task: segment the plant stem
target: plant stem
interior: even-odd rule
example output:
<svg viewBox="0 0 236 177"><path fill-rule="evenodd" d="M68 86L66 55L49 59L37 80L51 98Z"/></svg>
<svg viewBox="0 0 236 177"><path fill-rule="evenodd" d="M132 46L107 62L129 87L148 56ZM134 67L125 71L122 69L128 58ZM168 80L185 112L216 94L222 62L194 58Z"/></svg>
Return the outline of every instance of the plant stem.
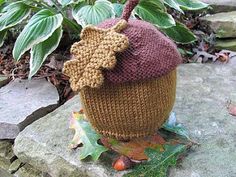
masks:
<svg viewBox="0 0 236 177"><path fill-rule="evenodd" d="M96 0L87 0L87 3L90 5L94 5Z"/></svg>
<svg viewBox="0 0 236 177"><path fill-rule="evenodd" d="M55 0L51 0L51 1L53 4L64 17L66 17L66 14L63 12L62 8L61 8L58 6L56 1Z"/></svg>
<svg viewBox="0 0 236 177"><path fill-rule="evenodd" d="M41 1L42 2L36 1L38 0L33 0L33 3L37 4L38 6L43 7L52 11L53 12L55 12L55 10L50 6L48 4ZM37 8L39 9L40 8L36 7Z"/></svg>
<svg viewBox="0 0 236 177"><path fill-rule="evenodd" d="M80 33L82 28L82 27L72 20L70 19L65 17L63 21L64 25L68 27L72 30L77 33Z"/></svg>

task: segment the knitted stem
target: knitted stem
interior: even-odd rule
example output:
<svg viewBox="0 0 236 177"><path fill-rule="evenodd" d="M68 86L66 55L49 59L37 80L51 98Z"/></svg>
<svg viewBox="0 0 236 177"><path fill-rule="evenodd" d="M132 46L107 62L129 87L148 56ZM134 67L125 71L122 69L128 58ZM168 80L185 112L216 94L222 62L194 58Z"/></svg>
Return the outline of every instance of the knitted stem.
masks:
<svg viewBox="0 0 236 177"><path fill-rule="evenodd" d="M119 21L116 25L111 28L112 29L117 32L119 32L125 28L126 28L127 24L127 21L123 19Z"/></svg>
<svg viewBox="0 0 236 177"><path fill-rule="evenodd" d="M128 0L127 4L126 4L122 14L122 17L121 18L127 21L128 21L129 17L130 17L133 10L138 4L139 2L139 0Z"/></svg>

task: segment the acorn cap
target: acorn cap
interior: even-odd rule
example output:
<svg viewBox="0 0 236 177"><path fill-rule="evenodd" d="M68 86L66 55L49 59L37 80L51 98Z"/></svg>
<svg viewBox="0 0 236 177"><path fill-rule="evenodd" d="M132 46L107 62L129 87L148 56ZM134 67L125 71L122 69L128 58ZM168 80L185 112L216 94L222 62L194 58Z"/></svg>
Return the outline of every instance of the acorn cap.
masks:
<svg viewBox="0 0 236 177"><path fill-rule="evenodd" d="M84 28L81 33L81 40L73 44L71 48L72 60L65 62L63 70L64 74L70 77L71 88L75 91L79 91L84 87L98 88L103 85L104 81L116 84L120 83L131 82L156 78L167 74L176 68L177 65L181 63L182 60L175 44L159 31L150 23L135 19L129 19L132 11L140 0L128 0L123 12L121 18L107 20L95 27L90 25Z"/></svg>
<svg viewBox="0 0 236 177"><path fill-rule="evenodd" d="M116 54L117 61L116 65L113 69L109 70L103 70L104 76L106 81L113 83L122 83L131 81L135 81L154 78L162 76L168 73L176 68L176 66L182 62L182 58L177 49L176 45L168 38L164 35L155 27L151 24L147 22L139 20L133 19L128 19L128 26L119 33L123 34L128 37L129 41L129 47L125 51ZM98 25L99 28L109 28L113 26L118 23L122 19L110 19L105 21ZM126 14L124 9L124 14Z"/></svg>

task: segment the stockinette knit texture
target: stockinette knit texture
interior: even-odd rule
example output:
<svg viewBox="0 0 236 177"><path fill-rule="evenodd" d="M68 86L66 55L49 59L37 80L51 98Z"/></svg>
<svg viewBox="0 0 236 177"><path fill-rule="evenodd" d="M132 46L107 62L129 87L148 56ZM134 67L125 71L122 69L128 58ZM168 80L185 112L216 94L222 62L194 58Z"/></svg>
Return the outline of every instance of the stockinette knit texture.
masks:
<svg viewBox="0 0 236 177"><path fill-rule="evenodd" d="M79 91L86 116L96 131L105 136L113 137L121 140L125 140L152 135L161 127L168 117L174 105L176 89L176 67L182 60L175 44L160 32L150 23L139 20L129 19L131 13L134 8L138 4L139 0L128 0L123 12L121 19L109 19L100 24L95 28L87 28L89 31L88 36L72 46L73 60L66 63L64 69L64 73L71 77L70 80L72 89ZM113 39L112 33L124 39L121 43ZM102 35L94 35L92 31L101 32ZM108 64L102 65L103 61L109 61ZM113 45L119 48L119 50L114 50ZM77 74L84 70L83 74ZM84 79L90 83L84 83ZM124 26L118 24L126 24Z"/></svg>
<svg viewBox="0 0 236 177"><path fill-rule="evenodd" d="M176 66L182 62L182 59L179 53L175 44L169 39L160 32L151 24L145 21L129 19L128 25L121 33L128 37L129 41L129 48L122 52L116 54L117 60L118 61L114 69L110 70L105 70L103 71L106 81L116 84L119 83L155 78L162 76L168 73L172 70L176 68ZM121 19L109 19L98 25L99 28L109 28L113 26L118 23Z"/></svg>

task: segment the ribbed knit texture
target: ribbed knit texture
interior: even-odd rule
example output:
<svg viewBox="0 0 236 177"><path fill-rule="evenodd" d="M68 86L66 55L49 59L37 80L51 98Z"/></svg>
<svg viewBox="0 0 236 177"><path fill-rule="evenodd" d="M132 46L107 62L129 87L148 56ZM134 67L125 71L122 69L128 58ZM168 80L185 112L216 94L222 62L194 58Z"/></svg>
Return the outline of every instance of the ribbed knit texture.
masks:
<svg viewBox="0 0 236 177"><path fill-rule="evenodd" d="M117 85L106 83L100 88L88 88L82 89L80 93L85 111L87 117L95 129L101 134L123 140L128 140L132 138L141 137L154 134L162 125L167 119L175 101L176 83L176 70L173 70L166 75L158 78L133 82L129 82Z"/></svg>

